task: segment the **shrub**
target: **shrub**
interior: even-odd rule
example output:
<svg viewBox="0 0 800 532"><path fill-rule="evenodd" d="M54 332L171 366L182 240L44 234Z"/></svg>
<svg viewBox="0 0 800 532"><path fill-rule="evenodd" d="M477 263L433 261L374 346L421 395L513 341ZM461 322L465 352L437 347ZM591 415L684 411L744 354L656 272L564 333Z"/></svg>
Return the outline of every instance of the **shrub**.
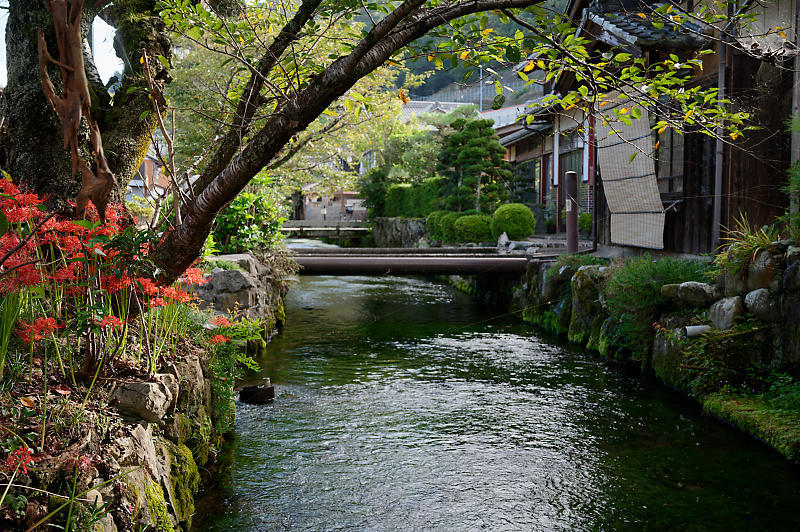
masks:
<svg viewBox="0 0 800 532"><path fill-rule="evenodd" d="M536 224L534 216L531 210L524 204L515 204L510 204L501 205L492 216L491 231L494 238L498 238L504 231L512 241L526 238L534 232Z"/></svg>
<svg viewBox="0 0 800 532"><path fill-rule="evenodd" d="M280 229L287 213L279 194L269 187L264 186L258 188L256 192L243 192L219 213L216 221L217 227L213 234L219 248L223 253L238 253L248 251L261 252L275 247L282 239Z"/></svg>
<svg viewBox="0 0 800 532"><path fill-rule="evenodd" d="M723 243L717 256L714 261L720 269L733 273L738 273L745 269L755 257L759 250L768 248L772 242L781 239L778 229L773 226L765 226L758 228L752 227L746 216L742 214L739 218L734 221L734 227L725 231L725 235L720 239Z"/></svg>
<svg viewBox="0 0 800 532"><path fill-rule="evenodd" d="M695 260L688 260L668 257L657 260L646 254L626 261L622 265L613 268L606 288L606 302L609 313L618 323L618 346L629 350L635 360L645 360L653 339L652 323L656 320L667 299L661 292L662 285L690 281L704 281L712 265Z"/></svg>
<svg viewBox="0 0 800 532"><path fill-rule="evenodd" d="M457 212L450 212L442 216L439 220L439 232L443 242L454 242L455 235L454 230L454 225L457 219L461 217L463 213Z"/></svg>
<svg viewBox="0 0 800 532"><path fill-rule="evenodd" d="M418 216L426 216L437 208L441 202L441 190L445 179L441 177L434 177L423 180L423 182L415 187L416 195L415 202Z"/></svg>
<svg viewBox="0 0 800 532"><path fill-rule="evenodd" d="M443 236L441 232L441 220L443 216L450 213L450 211L439 210L441 211L434 211L427 216L426 223L426 228L429 238L433 240L442 240Z"/></svg>
<svg viewBox="0 0 800 532"><path fill-rule="evenodd" d="M388 187L385 202L385 214L390 217L399 216L409 216L407 213L409 206L412 202L411 196L413 187L409 184L393 184Z"/></svg>
<svg viewBox="0 0 800 532"><path fill-rule="evenodd" d="M578 217L578 229L582 232L586 234L590 234L592 230L593 221L591 213L586 212L582 213Z"/></svg>
<svg viewBox="0 0 800 532"><path fill-rule="evenodd" d="M609 259L602 257L595 256L585 253L569 253L565 254L559 255L553 266L548 269L545 273L545 277L548 278L555 274L564 266L568 266L576 270L582 266L587 265L609 265Z"/></svg>
<svg viewBox="0 0 800 532"><path fill-rule="evenodd" d="M365 175L359 178L357 188L364 199L364 203L368 210L370 218L385 216L385 203L388 185L387 178L387 171L382 168L374 168Z"/></svg>
<svg viewBox="0 0 800 532"><path fill-rule="evenodd" d="M456 220L453 227L454 237L455 241L460 242L483 242L492 240L491 227L492 218L488 215L484 214L465 215Z"/></svg>

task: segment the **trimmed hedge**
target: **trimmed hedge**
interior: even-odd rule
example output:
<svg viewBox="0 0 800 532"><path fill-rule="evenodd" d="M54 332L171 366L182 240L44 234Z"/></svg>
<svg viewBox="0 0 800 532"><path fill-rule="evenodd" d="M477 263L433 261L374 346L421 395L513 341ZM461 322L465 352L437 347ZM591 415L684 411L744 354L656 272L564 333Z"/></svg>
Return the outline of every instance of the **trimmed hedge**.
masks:
<svg viewBox="0 0 800 532"><path fill-rule="evenodd" d="M428 216L442 201L440 197L443 184L445 180L441 176L424 180L421 184L413 185L405 183L389 185L385 197L385 215L391 217L399 216L411 218Z"/></svg>
<svg viewBox="0 0 800 532"><path fill-rule="evenodd" d="M455 241L460 242L484 242L492 240L491 225L492 220L491 216L484 214L476 214L463 216L457 219L454 224L453 229Z"/></svg>
<svg viewBox="0 0 800 532"><path fill-rule="evenodd" d="M435 211L429 214L426 219L426 228L429 238L433 240L442 240L443 236L441 232L441 218L450 213L450 211L440 210L439 211Z"/></svg>
<svg viewBox="0 0 800 532"><path fill-rule="evenodd" d="M524 239L533 234L536 226L535 218L531 210L526 205L517 203L503 204L496 210L492 217L491 228L492 235L495 239L505 232L510 240L519 240Z"/></svg>
<svg viewBox="0 0 800 532"><path fill-rule="evenodd" d="M388 187L386 195L385 208L385 214L390 217L401 216L406 216L407 205L411 203L410 199L412 188L410 184L393 184Z"/></svg>

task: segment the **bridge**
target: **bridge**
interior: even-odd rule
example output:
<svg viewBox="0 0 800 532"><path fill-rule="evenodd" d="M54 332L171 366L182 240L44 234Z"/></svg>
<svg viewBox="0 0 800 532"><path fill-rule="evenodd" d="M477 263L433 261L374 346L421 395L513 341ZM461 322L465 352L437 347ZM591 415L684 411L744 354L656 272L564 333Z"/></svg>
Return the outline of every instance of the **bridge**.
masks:
<svg viewBox="0 0 800 532"><path fill-rule="evenodd" d="M363 237L367 235L371 230L366 222L334 220L330 221L306 220L290 220L283 223L280 231L289 238L307 238L312 239L325 238L334 239Z"/></svg>
<svg viewBox="0 0 800 532"><path fill-rule="evenodd" d="M375 275L398 274L468 275L481 274L519 274L524 272L530 258L543 259L554 255L534 255L529 257L518 255L500 255L495 248L430 248L426 249L410 248L304 248L294 250L294 258L301 267L299 275Z"/></svg>

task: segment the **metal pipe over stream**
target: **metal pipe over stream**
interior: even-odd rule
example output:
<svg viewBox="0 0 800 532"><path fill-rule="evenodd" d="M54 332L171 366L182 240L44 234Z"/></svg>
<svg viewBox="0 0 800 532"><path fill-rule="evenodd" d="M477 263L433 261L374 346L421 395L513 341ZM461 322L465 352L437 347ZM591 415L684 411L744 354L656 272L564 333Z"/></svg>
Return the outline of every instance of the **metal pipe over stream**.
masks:
<svg viewBox="0 0 800 532"><path fill-rule="evenodd" d="M374 275L397 274L426 274L441 275L452 274L523 273L527 267L528 259L523 257L438 256L340 256L300 255L293 257L301 267L299 275Z"/></svg>

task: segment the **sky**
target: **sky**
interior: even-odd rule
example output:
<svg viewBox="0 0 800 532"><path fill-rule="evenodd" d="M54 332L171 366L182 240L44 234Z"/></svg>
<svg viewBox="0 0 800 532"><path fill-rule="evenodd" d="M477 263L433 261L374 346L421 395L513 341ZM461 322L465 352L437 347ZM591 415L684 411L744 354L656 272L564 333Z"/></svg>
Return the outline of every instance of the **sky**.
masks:
<svg viewBox="0 0 800 532"><path fill-rule="evenodd" d="M95 61L101 77L105 83L116 71L122 71L122 61L116 57L113 47L113 39L114 29L98 18L94 21L94 39ZM0 39L0 86L5 87L7 80L5 34L6 23L8 14L5 10L0 10L0 35L2 35L2 39Z"/></svg>

